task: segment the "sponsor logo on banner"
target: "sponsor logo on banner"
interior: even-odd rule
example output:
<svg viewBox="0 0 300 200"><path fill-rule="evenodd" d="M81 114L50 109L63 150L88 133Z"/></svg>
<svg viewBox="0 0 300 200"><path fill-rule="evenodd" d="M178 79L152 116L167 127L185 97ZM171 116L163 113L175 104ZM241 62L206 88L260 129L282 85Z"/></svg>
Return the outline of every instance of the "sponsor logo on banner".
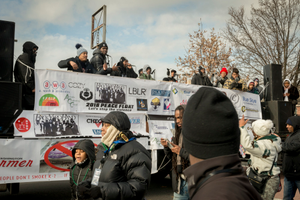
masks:
<svg viewBox="0 0 300 200"><path fill-rule="evenodd" d="M231 100L233 104L237 104L240 100L240 98L238 94L235 93L230 96L230 100Z"/></svg>
<svg viewBox="0 0 300 200"><path fill-rule="evenodd" d="M245 111L252 112L260 112L256 109L248 108L244 106L241 107L242 112L247 112Z"/></svg>
<svg viewBox="0 0 300 200"><path fill-rule="evenodd" d="M170 99L164 99L164 111L170 111L171 103L170 104Z"/></svg>
<svg viewBox="0 0 300 200"><path fill-rule="evenodd" d="M86 107L90 110L107 111L119 111L128 112L132 111L134 105L128 105L126 102L127 90L127 86L125 85L116 84L104 83L95 83L94 102L95 103L86 103Z"/></svg>
<svg viewBox="0 0 300 200"><path fill-rule="evenodd" d="M85 100L83 101L88 101L92 99L93 98L93 94L90 90L89 88L84 88L83 91L80 91L80 99Z"/></svg>
<svg viewBox="0 0 300 200"><path fill-rule="evenodd" d="M179 91L175 88L171 91L175 94L179 93L177 92Z"/></svg>
<svg viewBox="0 0 300 200"><path fill-rule="evenodd" d="M31 126L31 124L29 120L26 118L22 117L18 119L17 119L15 123L15 125L16 129L20 132L28 132L26 131L30 130Z"/></svg>
<svg viewBox="0 0 300 200"><path fill-rule="evenodd" d="M180 103L180 105L187 105L187 100L182 100Z"/></svg>
<svg viewBox="0 0 300 200"><path fill-rule="evenodd" d="M83 89L85 87L85 83L73 82L69 82L68 85L69 88L74 88Z"/></svg>
<svg viewBox="0 0 300 200"><path fill-rule="evenodd" d="M256 105L257 104L257 100L253 99L249 97L244 97L243 95L243 101L245 104L252 105Z"/></svg>
<svg viewBox="0 0 300 200"><path fill-rule="evenodd" d="M101 135L102 132L101 129L92 129L92 130L95 136L96 135Z"/></svg>
<svg viewBox="0 0 300 200"><path fill-rule="evenodd" d="M92 123L97 124L95 125L99 128L102 123L101 119L87 119L87 123Z"/></svg>
<svg viewBox="0 0 300 200"><path fill-rule="evenodd" d="M134 118L130 118L130 123L133 124L140 124L141 123L140 118L141 117L132 117Z"/></svg>
<svg viewBox="0 0 300 200"><path fill-rule="evenodd" d="M136 100L137 102L137 110L140 111L148 111L148 108L147 99L138 99Z"/></svg>
<svg viewBox="0 0 300 200"><path fill-rule="evenodd" d="M245 112L246 111L246 107L244 106L242 106L241 109L242 112Z"/></svg>
<svg viewBox="0 0 300 200"><path fill-rule="evenodd" d="M64 90L65 90L67 86L65 82L61 81L63 82L53 81L51 84L50 81L46 80L43 84L43 87L46 89L50 89L50 88L54 89L58 89L60 88Z"/></svg>
<svg viewBox="0 0 300 200"><path fill-rule="evenodd" d="M136 96L146 96L146 91L148 91L144 88L130 88L129 86L128 91L129 95Z"/></svg>
<svg viewBox="0 0 300 200"><path fill-rule="evenodd" d="M171 91L175 94L183 94L189 96L195 92L184 90L182 90L175 88Z"/></svg>
<svg viewBox="0 0 300 200"><path fill-rule="evenodd" d="M69 104L72 109L73 107L78 105L78 102L81 102L79 100L75 100L75 97L73 96L69 96L71 95L67 94L64 99L65 100L66 100L68 104Z"/></svg>
<svg viewBox="0 0 300 200"><path fill-rule="evenodd" d="M13 158L9 157L11 158L2 157L0 161L0 167L14 167L14 169L17 167L32 167L33 160L23 160L23 158Z"/></svg>
<svg viewBox="0 0 300 200"><path fill-rule="evenodd" d="M154 125L155 128L159 130L167 130L169 128L166 126Z"/></svg>
<svg viewBox="0 0 300 200"><path fill-rule="evenodd" d="M58 98L55 95L51 94L46 94L42 96L39 101L39 106L59 106L59 102Z"/></svg>
<svg viewBox="0 0 300 200"><path fill-rule="evenodd" d="M154 96L159 96L170 97L170 95L171 91L167 90L163 90L153 89L151 91L151 95Z"/></svg>
<svg viewBox="0 0 300 200"><path fill-rule="evenodd" d="M64 159L64 160L59 161L59 158L71 157L72 158L72 150L74 146L79 140L73 140L69 141L61 142L56 142L49 148L47 150L44 155L44 160L46 164L52 168L53 168L60 171L69 171L71 170L67 168L63 168L60 166L68 166L72 163L72 159L69 159L70 161L69 160L70 163ZM55 162L53 163L51 163L49 159L55 159ZM96 146L97 146L97 144L93 144Z"/></svg>
<svg viewBox="0 0 300 200"><path fill-rule="evenodd" d="M151 105L154 111L157 111L160 105L160 99L158 99L157 97L153 99L152 98Z"/></svg>

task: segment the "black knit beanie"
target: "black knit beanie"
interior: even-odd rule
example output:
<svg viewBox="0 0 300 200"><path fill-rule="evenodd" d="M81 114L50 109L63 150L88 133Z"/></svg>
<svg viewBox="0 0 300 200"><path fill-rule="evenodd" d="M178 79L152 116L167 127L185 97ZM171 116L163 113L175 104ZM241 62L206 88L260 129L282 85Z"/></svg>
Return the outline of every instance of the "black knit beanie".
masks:
<svg viewBox="0 0 300 200"><path fill-rule="evenodd" d="M231 101L223 93L216 89L208 87L202 87L193 95L192 95L188 101L187 106L184 113L182 126L183 144L188 152L195 157L202 159L207 159L220 156L238 153L240 141L239 123L237 113Z"/></svg>
<svg viewBox="0 0 300 200"><path fill-rule="evenodd" d="M103 47L107 47L108 49L108 46L106 42L103 42L98 45L99 49L101 49Z"/></svg>

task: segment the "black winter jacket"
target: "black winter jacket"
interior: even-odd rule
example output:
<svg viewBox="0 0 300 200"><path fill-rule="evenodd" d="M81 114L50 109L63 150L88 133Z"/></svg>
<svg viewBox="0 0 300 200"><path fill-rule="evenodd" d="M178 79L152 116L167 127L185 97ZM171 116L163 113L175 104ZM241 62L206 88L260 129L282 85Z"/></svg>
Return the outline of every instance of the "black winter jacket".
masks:
<svg viewBox="0 0 300 200"><path fill-rule="evenodd" d="M35 56L33 53L33 49L38 47L37 45L31 42L26 42L23 46L23 54L20 55L17 60L15 64L14 72L15 82L19 82L22 83L22 87L23 105L24 107L24 103L28 104L33 107L34 101L34 95L36 94L31 91L35 89L35 80L34 76L35 62ZM32 67L30 68L27 67Z"/></svg>
<svg viewBox="0 0 300 200"><path fill-rule="evenodd" d="M282 143L283 160L283 172L286 178L290 179L299 180L300 180L300 116L294 116L289 118L292 123L294 128L294 132L287 137L284 143Z"/></svg>
<svg viewBox="0 0 300 200"><path fill-rule="evenodd" d="M118 66L118 70L117 71L113 71L112 74L114 76L118 76L132 78L136 78L139 76L134 72L133 68L130 69L126 67L126 69L124 66L122 62L120 62L116 65Z"/></svg>
<svg viewBox="0 0 300 200"><path fill-rule="evenodd" d="M101 53L100 49L98 47L95 51L94 49L92 60L91 58L91 64L92 64L96 74L100 74L105 75L109 74L113 71L112 70L111 68L107 68L107 70L104 70L103 67L103 63L104 65L106 58L105 60L105 55Z"/></svg>
<svg viewBox="0 0 300 200"><path fill-rule="evenodd" d="M95 73L96 71L93 67L88 60L84 62L81 62L78 57L77 55L74 59L73 57L65 60L61 60L58 64L58 67L61 68L67 68L67 70L70 70L76 72L83 72L83 68L85 69L85 73ZM70 60L71 61L75 62L78 66L78 69L76 70L74 70L70 64Z"/></svg>
<svg viewBox="0 0 300 200"><path fill-rule="evenodd" d="M288 93L291 95L288 97L289 101L296 100L299 98L299 92L297 88L298 87L296 87L292 85L291 86L288 91ZM282 86L282 90L284 94L284 89ZM286 97L283 97L283 101L284 99Z"/></svg>
<svg viewBox="0 0 300 200"><path fill-rule="evenodd" d="M181 171L181 174L182 173L184 172L180 170L182 169L182 166L180 165L176 165L178 166L172 166L172 186L173 192L177 193L181 191L178 191L178 184L177 175L175 171L175 167L177 167L177 171ZM164 147L164 152L168 159L170 159L172 163L172 160L173 153L169 147ZM189 160L189 153L183 148L181 148L179 155L182 158L186 160ZM172 141L175 145L173 137L172 140Z"/></svg>
<svg viewBox="0 0 300 200"><path fill-rule="evenodd" d="M105 161L103 165L99 181L99 185L103 200L113 200L117 199L128 200L140 200L144 197L146 190L150 183L151 171L151 157L149 152L137 141L133 140L123 144L122 143L116 144L114 148L108 153L104 153L106 147L102 142L97 146L98 150L95 163L94 168L98 168L103 157L105 154ZM132 138L133 134L129 130L130 126L130 122L128 118L121 116L125 113L117 112L111 112L101 121L103 122L110 123L127 136L128 139Z"/></svg>
<svg viewBox="0 0 300 200"><path fill-rule="evenodd" d="M199 85L212 86L213 86L213 85L207 76L206 76L201 73L199 74L195 74L192 78L191 84Z"/></svg>
<svg viewBox="0 0 300 200"><path fill-rule="evenodd" d="M77 189L77 185L81 182L92 178L93 174L93 165L95 161L96 156L95 155L95 148L94 144L91 140L87 139L85 139L77 142L72 151L73 161L73 162L70 168L70 175L71 195L72 199L78 199ZM75 164L75 155L76 149L80 149L86 152L87 156L88 156L88 160L81 164Z"/></svg>

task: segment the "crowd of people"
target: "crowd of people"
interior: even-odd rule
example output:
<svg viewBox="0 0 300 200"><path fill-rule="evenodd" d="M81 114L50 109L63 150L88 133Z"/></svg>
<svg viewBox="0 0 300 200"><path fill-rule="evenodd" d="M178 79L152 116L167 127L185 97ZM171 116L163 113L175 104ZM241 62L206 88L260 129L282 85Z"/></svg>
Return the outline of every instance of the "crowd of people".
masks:
<svg viewBox="0 0 300 200"><path fill-rule="evenodd" d="M175 111L175 131L171 141L161 137L161 143L164 147L165 155L172 161L172 185L174 193L174 199L258 199L273 199L279 187L280 181L280 169L277 165L279 152L283 152L284 196L284 200L289 200L294 198L296 190L300 190L300 116L293 116L287 119L286 125L289 135L283 143L280 137L272 132L273 122L269 120L257 120L252 123L253 140L245 126L248 121L243 118L239 120L237 113L231 101L221 92L212 88L217 87L235 90L246 91L260 95L264 92L257 78L246 82L240 78L238 69L234 68L229 78L227 68L222 68L219 75L211 78L205 75L205 68L199 66L199 74L193 75L192 84L210 86L212 87L202 87L194 94L190 98L186 106L179 105ZM102 120L102 139L96 150L92 141L88 139L80 140L72 150L73 160L70 170L70 179L72 199L122 199L126 200L143 199L150 183L151 171L151 155L141 144L136 141L130 129L130 120L124 112L109 112ZM80 45L76 45L77 51L76 57L63 60L58 63L59 67L78 72L88 73L153 80L151 75L152 69L148 64L136 74L131 65L125 57L121 57L119 63L109 68L106 59L108 48L107 44L102 42L94 52L90 63L87 58L87 50ZM33 72L38 46L31 42L26 42L23 46L23 54L19 56L16 62L14 73L16 82L21 82L23 87L23 109L32 109L33 107L35 89ZM122 102L125 94L122 87L117 85L98 85L97 90L97 97L98 101ZM291 101L295 108L299 94L298 90L287 78L283 83L282 92L284 101ZM238 153L241 146L251 154L246 173L242 167ZM56 125L57 120L47 121L37 121L41 132L47 133L47 129L42 128L48 123ZM175 69L165 81L175 81Z"/></svg>

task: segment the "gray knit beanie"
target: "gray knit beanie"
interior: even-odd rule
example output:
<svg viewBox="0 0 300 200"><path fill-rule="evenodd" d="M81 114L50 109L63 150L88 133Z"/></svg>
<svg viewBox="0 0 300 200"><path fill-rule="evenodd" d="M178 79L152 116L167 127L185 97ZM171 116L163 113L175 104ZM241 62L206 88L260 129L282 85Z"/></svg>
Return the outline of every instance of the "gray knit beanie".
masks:
<svg viewBox="0 0 300 200"><path fill-rule="evenodd" d="M76 44L75 46L77 49L77 56L79 56L83 53L88 51L84 48L83 48L81 44Z"/></svg>

